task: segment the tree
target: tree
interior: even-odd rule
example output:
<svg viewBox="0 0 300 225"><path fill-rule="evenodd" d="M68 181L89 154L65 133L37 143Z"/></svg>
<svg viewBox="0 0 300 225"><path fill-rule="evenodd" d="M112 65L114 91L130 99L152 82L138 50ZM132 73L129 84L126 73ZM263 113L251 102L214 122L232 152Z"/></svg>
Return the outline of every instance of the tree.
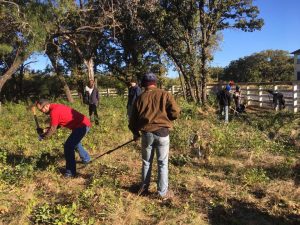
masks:
<svg viewBox="0 0 300 225"><path fill-rule="evenodd" d="M197 102L201 102L201 91L199 71L198 67L199 61L199 38L199 31L197 28L197 11L196 4L191 0L175 1L177 0L163 0L157 2L154 6L150 7L147 4L140 15L140 18L143 23L143 25L154 40L159 44L176 66L184 78L185 85L187 89L188 94L192 101ZM194 94L196 89L196 95Z"/></svg>
<svg viewBox="0 0 300 225"><path fill-rule="evenodd" d="M32 1L5 1L1 0L0 5L1 9L0 14L0 66L1 73L0 80L0 91L7 80L9 80L19 67L34 51L42 49L45 37L46 37L46 30L48 19L47 7L43 3Z"/></svg>
<svg viewBox="0 0 300 225"><path fill-rule="evenodd" d="M197 4L199 12L199 21L201 33L200 41L201 57L200 71L201 75L202 91L202 100L204 104L206 101L206 84L208 76L208 63L212 58L211 46L213 46L215 41L215 37L217 33L223 30L233 28L240 29L246 32L251 32L257 29L260 29L263 25L263 19L258 18L259 11L258 7L253 5L252 0L196 0L195 3Z"/></svg>
<svg viewBox="0 0 300 225"><path fill-rule="evenodd" d="M80 1L68 0L66 1L56 1L56 4L52 4L52 11L54 15L56 29L52 36L53 39L58 39L58 43L61 45L68 45L76 51L77 55L85 66L88 79L94 79L94 74L96 66L94 63L98 48L102 41L107 40L112 33L109 29L114 29L118 24L114 18L116 12L115 8L118 1L101 0L97 1Z"/></svg>
<svg viewBox="0 0 300 225"><path fill-rule="evenodd" d="M293 77L293 58L290 57L289 52L281 50L266 50L233 61L224 69L224 73L222 77L223 80L233 80L239 82L262 82L285 81L290 81Z"/></svg>

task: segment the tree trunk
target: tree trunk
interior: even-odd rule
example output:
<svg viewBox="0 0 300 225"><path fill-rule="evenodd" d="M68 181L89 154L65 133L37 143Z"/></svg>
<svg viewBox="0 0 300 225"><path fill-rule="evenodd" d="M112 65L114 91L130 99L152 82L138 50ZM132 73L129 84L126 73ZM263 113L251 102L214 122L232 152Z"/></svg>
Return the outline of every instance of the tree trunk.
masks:
<svg viewBox="0 0 300 225"><path fill-rule="evenodd" d="M202 97L202 103L205 105L207 101L207 81L208 73L207 62L209 57L207 53L208 51L205 46L204 48L202 48L201 64L200 69L202 77L201 75Z"/></svg>
<svg viewBox="0 0 300 225"><path fill-rule="evenodd" d="M203 102L202 97L201 99L202 90L201 81L200 83L198 79L195 79L196 94L197 99L197 103L200 104Z"/></svg>
<svg viewBox="0 0 300 225"><path fill-rule="evenodd" d="M185 85L184 84L184 80L181 80L185 78L182 78L182 75L180 71L178 69L180 83L181 85L182 90L184 99L187 100L186 89Z"/></svg>
<svg viewBox="0 0 300 225"><path fill-rule="evenodd" d="M64 77L63 76L59 67L60 67L57 62L56 57L50 54L48 54L48 56L54 69L56 73L56 74L63 85L63 88L66 95L68 101L72 103L74 102L74 100L69 87Z"/></svg>
<svg viewBox="0 0 300 225"><path fill-rule="evenodd" d="M62 75L58 75L59 78L63 85L63 88L66 95L68 101L72 103L74 102L74 100L69 87L66 81L64 76Z"/></svg>
<svg viewBox="0 0 300 225"><path fill-rule="evenodd" d="M18 56L17 55L13 63L7 71L1 76L0 77L0 94L1 92L1 91L6 81L10 79L15 72L16 72L19 67L27 58L30 54L26 54L24 57Z"/></svg>
<svg viewBox="0 0 300 225"><path fill-rule="evenodd" d="M90 80L94 80L94 62L93 58L88 58L90 59L84 59L84 63L87 68L88 75L88 79Z"/></svg>
<svg viewBox="0 0 300 225"><path fill-rule="evenodd" d="M183 67L176 58L171 55L172 58L175 63L176 66L181 73L183 78L184 78L186 85L186 92L187 90L186 95L188 99L188 94L189 96L192 100L192 101L196 103L197 101L195 95L194 89L192 83L190 79L190 75L189 77L186 71L185 71Z"/></svg>
<svg viewBox="0 0 300 225"><path fill-rule="evenodd" d="M24 78L24 74L25 66L24 64L25 63L21 64L20 69L19 80L18 84L19 96L18 96L20 100L24 98L23 82Z"/></svg>

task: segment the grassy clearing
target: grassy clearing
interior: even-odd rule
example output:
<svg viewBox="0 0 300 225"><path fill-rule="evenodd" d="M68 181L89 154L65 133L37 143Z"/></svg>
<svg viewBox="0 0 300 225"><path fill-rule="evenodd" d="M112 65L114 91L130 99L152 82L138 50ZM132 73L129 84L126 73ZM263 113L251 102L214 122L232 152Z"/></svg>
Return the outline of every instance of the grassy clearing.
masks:
<svg viewBox="0 0 300 225"><path fill-rule="evenodd" d="M299 129L300 115L286 113L250 114L239 118L235 118L226 126L217 119L213 109L203 111L192 105L182 102L182 117L177 121L171 135L170 168L170 186L176 194L173 202L163 203L156 196L156 168L154 168L150 190L153 194L147 197L137 196L136 191L140 178L141 162L140 148L138 143L132 143L110 154L103 156L93 163L79 170L80 176L72 180L62 178L60 171L64 166L62 145L68 134L67 130L61 129L51 140L39 142L35 133L33 117L24 104L8 104L2 107L0 122L0 215L2 224L300 224L299 155ZM94 157L109 150L133 138L128 130L125 109L125 100L121 98L103 98L100 107L100 125L93 127L82 143ZM208 143L212 150L211 162L207 163L192 154L189 145L190 138L195 131L199 133L201 141ZM87 107L76 103L72 106L87 115ZM47 118L38 114L41 124L47 125Z"/></svg>

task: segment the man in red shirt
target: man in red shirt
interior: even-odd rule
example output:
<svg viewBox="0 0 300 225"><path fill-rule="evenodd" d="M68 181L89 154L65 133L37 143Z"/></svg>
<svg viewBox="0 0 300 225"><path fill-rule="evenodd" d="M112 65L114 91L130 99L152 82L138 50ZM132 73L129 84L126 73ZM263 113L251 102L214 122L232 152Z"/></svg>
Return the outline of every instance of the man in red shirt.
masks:
<svg viewBox="0 0 300 225"><path fill-rule="evenodd" d="M76 176L76 168L75 153L75 149L78 149L79 154L84 164L89 163L90 159L89 155L83 147L81 141L88 131L89 131L91 124L88 118L82 114L66 105L50 103L48 100L42 99L36 102L37 108L42 112L50 116L50 127L44 130L41 135L40 134L41 139L47 139L53 134L54 134L58 126L69 128L72 132L65 142L64 147L64 154L66 162L66 168L65 177L72 177Z"/></svg>

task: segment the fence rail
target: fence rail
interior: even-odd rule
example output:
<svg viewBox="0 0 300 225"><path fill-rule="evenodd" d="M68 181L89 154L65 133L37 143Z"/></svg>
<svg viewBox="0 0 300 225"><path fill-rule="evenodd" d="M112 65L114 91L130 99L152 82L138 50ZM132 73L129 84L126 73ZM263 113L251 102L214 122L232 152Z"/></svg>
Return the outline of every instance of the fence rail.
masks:
<svg viewBox="0 0 300 225"><path fill-rule="evenodd" d="M288 81L286 82L278 82L266 83L268 82L256 83L253 82L249 83L238 83L241 89L242 96L242 100L246 105L251 106L255 106L263 108L273 108L272 96L266 90L276 90L282 93L286 102L286 108L291 111L298 112L300 108L300 82L295 81L295 82ZM121 95L125 96L129 95L127 90L121 93L117 89L113 88L105 88L107 89L100 88L99 91L100 96L113 97ZM220 90L221 86L226 84L214 83L208 83L207 86L207 91L208 95L215 94ZM181 86L174 86L165 89L174 95L180 96L183 92ZM72 91L72 96L77 98L78 94L77 91ZM234 91L235 86L231 87Z"/></svg>

